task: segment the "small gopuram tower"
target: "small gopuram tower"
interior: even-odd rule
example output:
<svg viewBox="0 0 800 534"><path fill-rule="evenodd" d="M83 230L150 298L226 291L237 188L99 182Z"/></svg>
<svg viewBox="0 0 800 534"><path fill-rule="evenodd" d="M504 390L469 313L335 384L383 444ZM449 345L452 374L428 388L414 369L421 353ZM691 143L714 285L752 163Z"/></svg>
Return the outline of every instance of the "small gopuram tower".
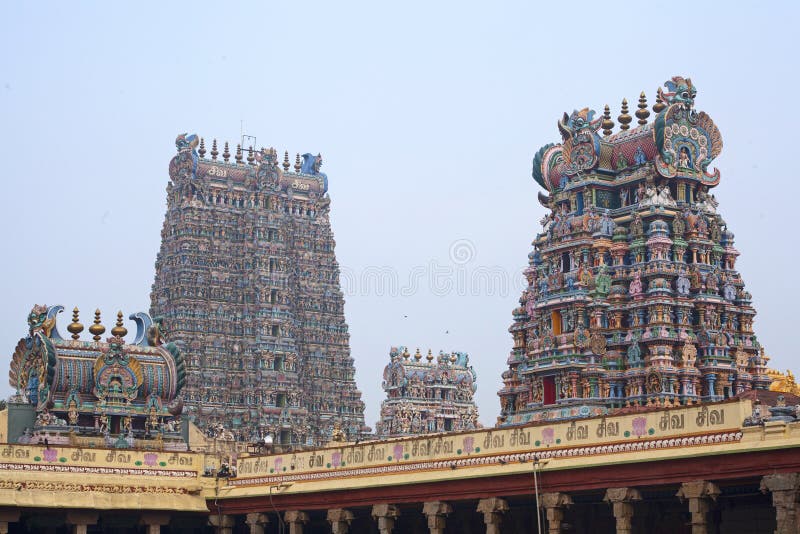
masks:
<svg viewBox="0 0 800 534"><path fill-rule="evenodd" d="M88 330L92 340L79 339L84 327L79 321L77 307L73 312L72 322L66 327L71 338L63 338L55 322L63 306L33 306L27 319L29 332L17 345L10 364L9 383L17 392L9 401L8 442L66 444L93 447L187 450L188 428L181 419L183 404L178 397L186 378L183 358L176 344L167 341L158 321L141 312L129 316L137 325L134 341L126 343L127 330L123 325L121 311L107 340L101 340L106 328L101 322L101 314L98 309Z"/></svg>
<svg viewBox="0 0 800 534"><path fill-rule="evenodd" d="M473 397L476 387L476 376L466 353L460 352L445 353L440 351L436 358L430 349L424 360L418 348L412 358L406 347L391 347L390 362L384 369L382 386L388 396L381 405L381 419L377 426L377 435L382 438L448 431L469 430L479 428L478 413Z"/></svg>
<svg viewBox="0 0 800 534"><path fill-rule="evenodd" d="M212 436L224 430L239 440L260 441L267 438L282 446L304 446L329 442L336 426L352 441L371 431L364 424L364 404L354 378L354 359L350 356L349 337L331 227L327 176L319 170L323 159L310 153L296 156L293 168L286 152L282 164L275 149L237 146L233 156L226 141L221 152L215 139L207 156L205 140L185 133L176 139L177 155L170 161L166 211L151 298L152 314L162 317L174 341L180 345L186 357L187 382L183 395L189 417Z"/></svg>
<svg viewBox="0 0 800 534"><path fill-rule="evenodd" d="M514 342L500 392L502 424L597 415L622 406L671 405L721 400L747 390L769 388L765 357L753 331L754 308L735 264L739 253L710 189L720 184L720 173L708 167L722 150L721 134L708 114L694 110L696 89L690 79L676 76L659 89L652 115L642 92L634 117L639 121L632 129L627 100L623 100L616 134L608 105L601 117L588 107L563 116L558 125L563 142L542 147L533 158L533 179L547 191L538 200L549 210L536 237L525 274L529 284L521 298L510 329Z"/></svg>

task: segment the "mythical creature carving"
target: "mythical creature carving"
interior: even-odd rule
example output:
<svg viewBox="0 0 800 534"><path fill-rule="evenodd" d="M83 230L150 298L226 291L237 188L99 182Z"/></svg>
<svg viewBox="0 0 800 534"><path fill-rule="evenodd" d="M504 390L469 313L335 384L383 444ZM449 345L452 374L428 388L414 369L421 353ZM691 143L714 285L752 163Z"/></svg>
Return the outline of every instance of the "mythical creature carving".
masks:
<svg viewBox="0 0 800 534"><path fill-rule="evenodd" d="M565 113L558 126L564 140L563 147L564 167L563 172L566 176L571 176L585 170L594 168L598 162L600 150L600 137L597 131L601 127L602 117L594 118L596 112L586 107L581 110L575 110L569 116Z"/></svg>
<svg viewBox="0 0 800 534"><path fill-rule="evenodd" d="M328 187L327 174L320 172L323 161L320 153L315 156L310 153L306 153L302 155L303 160L300 171L301 173L321 177L323 181L323 193L327 191Z"/></svg>
<svg viewBox="0 0 800 534"><path fill-rule="evenodd" d="M55 376L56 356L55 348L52 341L49 337L55 326L55 317L49 317L48 307L44 305L35 305L28 316L29 335L19 342L12 358L10 369L10 385L20 392L28 402L37 406L37 410L42 410L49 406L50 400L50 389Z"/></svg>

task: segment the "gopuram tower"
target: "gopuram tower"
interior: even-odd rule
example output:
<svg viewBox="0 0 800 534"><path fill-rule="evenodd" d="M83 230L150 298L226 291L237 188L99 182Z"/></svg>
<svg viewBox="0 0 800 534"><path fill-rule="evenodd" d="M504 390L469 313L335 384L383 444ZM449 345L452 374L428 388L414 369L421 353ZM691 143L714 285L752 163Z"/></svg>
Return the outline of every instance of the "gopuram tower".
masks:
<svg viewBox="0 0 800 534"><path fill-rule="evenodd" d="M764 353L753 331L754 308L735 264L739 253L734 246L734 236L717 209L719 205L709 190L720 183L720 173L708 167L723 149L721 135L710 116L693 108L696 90L690 79L674 77L659 90L652 116L642 92L635 114L638 123L632 129L627 101L623 100L616 134L608 105L600 118L588 107L564 116L558 123L563 142L542 147L533 158L533 177L547 192L538 196L541 203L549 210L535 239L525 274L529 285L523 293L510 330L514 342L500 392L502 425L604 414L613 409L648 405L669 406L725 399L751 389L767 389L770 384Z"/></svg>
<svg viewBox="0 0 800 534"><path fill-rule="evenodd" d="M181 345L186 361L187 379L183 394L188 414L209 433L223 427L242 440L260 440L270 436L277 444L316 445L330 441L334 427L352 440L371 430L364 425L364 405L354 379L354 367L349 348L349 337L329 216L330 203L326 175L320 172L321 157L307 154L297 157L292 171L287 152L280 167L275 149L247 150L245 155L239 146L232 159L226 142L221 156L215 139L207 159L204 140L185 133L176 139L178 154L170 161L166 212L151 298L152 314L162 318L163 327L169 329L170 339Z"/></svg>

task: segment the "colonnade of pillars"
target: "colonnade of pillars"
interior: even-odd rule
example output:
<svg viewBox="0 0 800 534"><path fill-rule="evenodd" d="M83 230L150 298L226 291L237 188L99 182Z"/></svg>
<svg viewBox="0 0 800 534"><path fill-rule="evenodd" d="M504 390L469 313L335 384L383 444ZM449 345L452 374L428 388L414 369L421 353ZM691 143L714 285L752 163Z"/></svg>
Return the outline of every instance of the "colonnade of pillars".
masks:
<svg viewBox="0 0 800 534"><path fill-rule="evenodd" d="M86 534L90 527L98 524L100 515L97 511L83 510L69 510L63 518L64 523L70 527L73 534ZM171 518L171 514L167 512L153 512L143 512L139 519L139 525L144 526L147 534L160 534L162 526L169 525ZM0 534L8 534L10 524L19 522L21 514L19 510L9 509L2 509L0 512Z"/></svg>
<svg viewBox="0 0 800 534"><path fill-rule="evenodd" d="M800 510L797 505L800 494L800 473L781 473L764 476L761 481L761 492L771 493L776 522L775 534L800 534ZM701 480L682 483L675 497L688 506L692 534L708 534L714 530L713 519L709 512L721 491L715 483ZM643 501L639 489L632 487L607 488L603 500L612 507L617 534L631 534L638 501ZM545 492L539 495L540 505L545 515L548 534L561 534L565 509L573 504L571 496L566 493ZM509 510L509 503L502 498L493 497L478 501L477 511L483 516L486 534L500 534L503 517ZM430 534L444 534L448 517L453 511L451 505L443 501L424 502L422 508ZM371 509L371 515L380 534L392 534L401 512L398 506L391 504L375 504ZM340 508L328 509L326 518L333 534L348 534L355 515L351 511ZM302 511L288 511L283 514L283 521L288 527L289 534L303 534L304 526L309 523L309 515ZM262 513L251 513L245 518L251 534L264 534L270 516ZM214 526L217 534L231 534L235 522L233 516L211 515L209 523Z"/></svg>

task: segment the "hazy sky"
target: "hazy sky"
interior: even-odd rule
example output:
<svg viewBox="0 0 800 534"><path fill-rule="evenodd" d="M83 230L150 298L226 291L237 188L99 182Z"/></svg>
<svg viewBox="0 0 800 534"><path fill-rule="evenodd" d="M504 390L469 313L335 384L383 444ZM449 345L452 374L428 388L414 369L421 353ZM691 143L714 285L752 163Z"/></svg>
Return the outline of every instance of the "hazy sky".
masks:
<svg viewBox="0 0 800 534"><path fill-rule="evenodd" d="M189 2L147 3L5 2L0 23L0 149L3 155L3 251L0 322L0 376L5 376L17 340L26 334L26 315L34 303L80 308L85 325L99 306L108 328L118 308L126 314L147 309L165 208L165 188L176 135L183 131L237 143L243 121L245 133L282 152L322 152L329 181L337 256L341 266L357 381L367 404L367 424L374 426L382 398L381 375L391 345L467 351L478 374L478 400L483 423L492 424L500 409L496 394L512 342L507 331L523 285L521 274L543 213L530 172L531 157L541 145L559 140L556 122L564 111L611 104L615 118L623 97L633 104L644 89L652 103L656 88L673 75L691 76L699 90L695 106L713 116L726 144L716 163L723 179L714 192L742 255L738 265L759 313L755 328L775 367L797 369L796 307L800 302L797 221L800 194L795 162L800 142L794 118L798 84L798 3L633 3L614 5L610 2L409 2L287 3L280 5ZM13 393L3 377L0 395ZM62 332L70 321L66 313L59 318Z"/></svg>

